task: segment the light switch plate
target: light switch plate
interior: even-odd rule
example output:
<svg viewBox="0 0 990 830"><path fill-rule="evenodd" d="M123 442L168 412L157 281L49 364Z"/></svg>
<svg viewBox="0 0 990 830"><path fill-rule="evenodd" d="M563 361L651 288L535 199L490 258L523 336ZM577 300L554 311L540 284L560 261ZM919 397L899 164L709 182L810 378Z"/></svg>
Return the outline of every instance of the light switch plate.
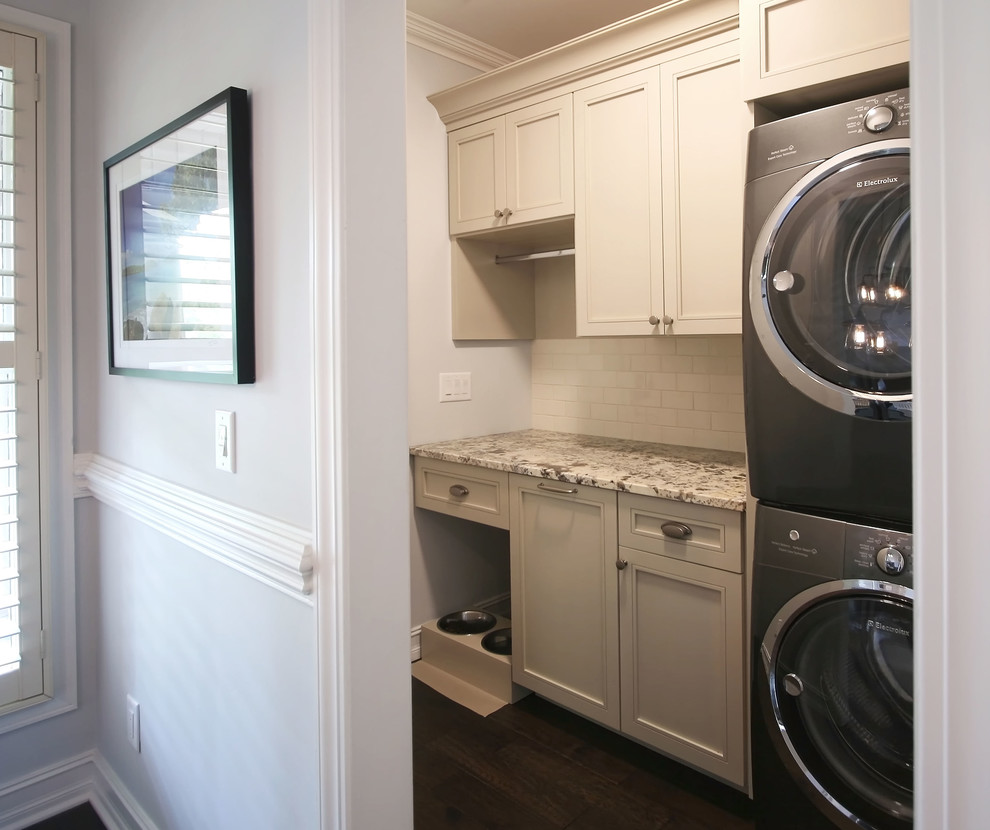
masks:
<svg viewBox="0 0 990 830"><path fill-rule="evenodd" d="M215 463L218 470L234 473L235 434L234 429L234 412L217 410L215 414Z"/></svg>
<svg viewBox="0 0 990 830"><path fill-rule="evenodd" d="M471 372L462 372L460 373L439 373L439 402L467 401L471 399Z"/></svg>

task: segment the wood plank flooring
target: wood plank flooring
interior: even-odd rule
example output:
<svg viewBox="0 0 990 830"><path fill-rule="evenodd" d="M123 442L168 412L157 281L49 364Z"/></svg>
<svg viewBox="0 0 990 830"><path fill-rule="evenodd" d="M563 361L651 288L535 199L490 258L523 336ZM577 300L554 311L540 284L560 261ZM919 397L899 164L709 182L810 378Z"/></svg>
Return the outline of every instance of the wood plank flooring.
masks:
<svg viewBox="0 0 990 830"><path fill-rule="evenodd" d="M31 826L26 830L107 830L92 807L88 802L54 817Z"/></svg>
<svg viewBox="0 0 990 830"><path fill-rule="evenodd" d="M413 723L415 830L454 828L461 830L613 830L754 830L748 797L533 695L483 718L444 697L413 678Z"/></svg>

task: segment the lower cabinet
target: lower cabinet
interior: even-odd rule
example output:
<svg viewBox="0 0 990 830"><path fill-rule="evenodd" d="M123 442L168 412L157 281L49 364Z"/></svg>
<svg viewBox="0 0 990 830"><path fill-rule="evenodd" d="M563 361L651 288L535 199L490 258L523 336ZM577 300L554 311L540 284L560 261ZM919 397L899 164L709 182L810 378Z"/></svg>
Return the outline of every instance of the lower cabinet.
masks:
<svg viewBox="0 0 990 830"><path fill-rule="evenodd" d="M616 729L620 727L619 674L619 646L616 494L612 491L512 474L510 478L510 508L511 603L513 636L512 681L580 714Z"/></svg>
<svg viewBox="0 0 990 830"><path fill-rule="evenodd" d="M742 575L622 547L618 554L627 564L620 576L621 731L638 740L738 786L745 785L745 697L743 589Z"/></svg>
<svg viewBox="0 0 990 830"><path fill-rule="evenodd" d="M745 628L740 513L517 475L509 475L509 498L513 645L513 681L553 701L736 786L746 785L745 740L746 716Z"/></svg>

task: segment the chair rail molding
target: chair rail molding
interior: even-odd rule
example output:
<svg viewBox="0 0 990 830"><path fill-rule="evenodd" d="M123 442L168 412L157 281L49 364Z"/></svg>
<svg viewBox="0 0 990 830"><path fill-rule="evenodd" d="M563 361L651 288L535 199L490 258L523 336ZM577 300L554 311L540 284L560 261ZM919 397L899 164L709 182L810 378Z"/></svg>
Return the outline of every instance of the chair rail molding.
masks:
<svg viewBox="0 0 990 830"><path fill-rule="evenodd" d="M308 604L311 600L314 554L311 533L293 525L217 499L92 453L79 453L75 459L75 493L77 497L93 496L101 502L122 512L220 562Z"/></svg>

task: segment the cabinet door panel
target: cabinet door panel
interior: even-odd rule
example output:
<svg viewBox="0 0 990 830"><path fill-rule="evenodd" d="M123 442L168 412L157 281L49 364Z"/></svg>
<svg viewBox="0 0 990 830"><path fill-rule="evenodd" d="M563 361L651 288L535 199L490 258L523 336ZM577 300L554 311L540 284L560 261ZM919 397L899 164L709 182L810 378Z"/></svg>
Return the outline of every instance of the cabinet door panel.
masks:
<svg viewBox="0 0 990 830"><path fill-rule="evenodd" d="M494 213L506 207L505 157L505 124L502 116L452 132L448 136L449 219L451 235L497 227L503 221Z"/></svg>
<svg viewBox="0 0 990 830"><path fill-rule="evenodd" d="M565 95L506 115L507 151L506 159L507 203L512 211L508 224L553 218L574 213L573 156L573 122L571 96Z"/></svg>
<svg viewBox="0 0 990 830"><path fill-rule="evenodd" d="M653 68L575 92L575 266L577 335L608 335L649 334L655 329L647 322L650 315L663 316L662 271L658 69Z"/></svg>
<svg viewBox="0 0 990 830"><path fill-rule="evenodd" d="M513 639L513 681L573 710L617 729L619 724L618 659L618 610L616 556L616 496L615 492L512 475L510 479L510 533ZM540 490L539 484L578 491L572 495Z"/></svg>
<svg viewBox="0 0 990 830"><path fill-rule="evenodd" d="M742 213L746 135L752 123L747 106L740 101L740 68L737 41L733 40L660 65L661 103L665 310L674 319L669 331L675 334L741 333L742 263Z"/></svg>
<svg viewBox="0 0 990 830"><path fill-rule="evenodd" d="M745 40L745 71L743 93L747 101L870 72L909 62L910 0L871 0L867 4L857 0L741 0L740 20Z"/></svg>
<svg viewBox="0 0 990 830"><path fill-rule="evenodd" d="M622 731L666 753L736 785L745 784L744 632L743 576L649 554L622 547L619 555L630 564L621 574L622 710Z"/></svg>

